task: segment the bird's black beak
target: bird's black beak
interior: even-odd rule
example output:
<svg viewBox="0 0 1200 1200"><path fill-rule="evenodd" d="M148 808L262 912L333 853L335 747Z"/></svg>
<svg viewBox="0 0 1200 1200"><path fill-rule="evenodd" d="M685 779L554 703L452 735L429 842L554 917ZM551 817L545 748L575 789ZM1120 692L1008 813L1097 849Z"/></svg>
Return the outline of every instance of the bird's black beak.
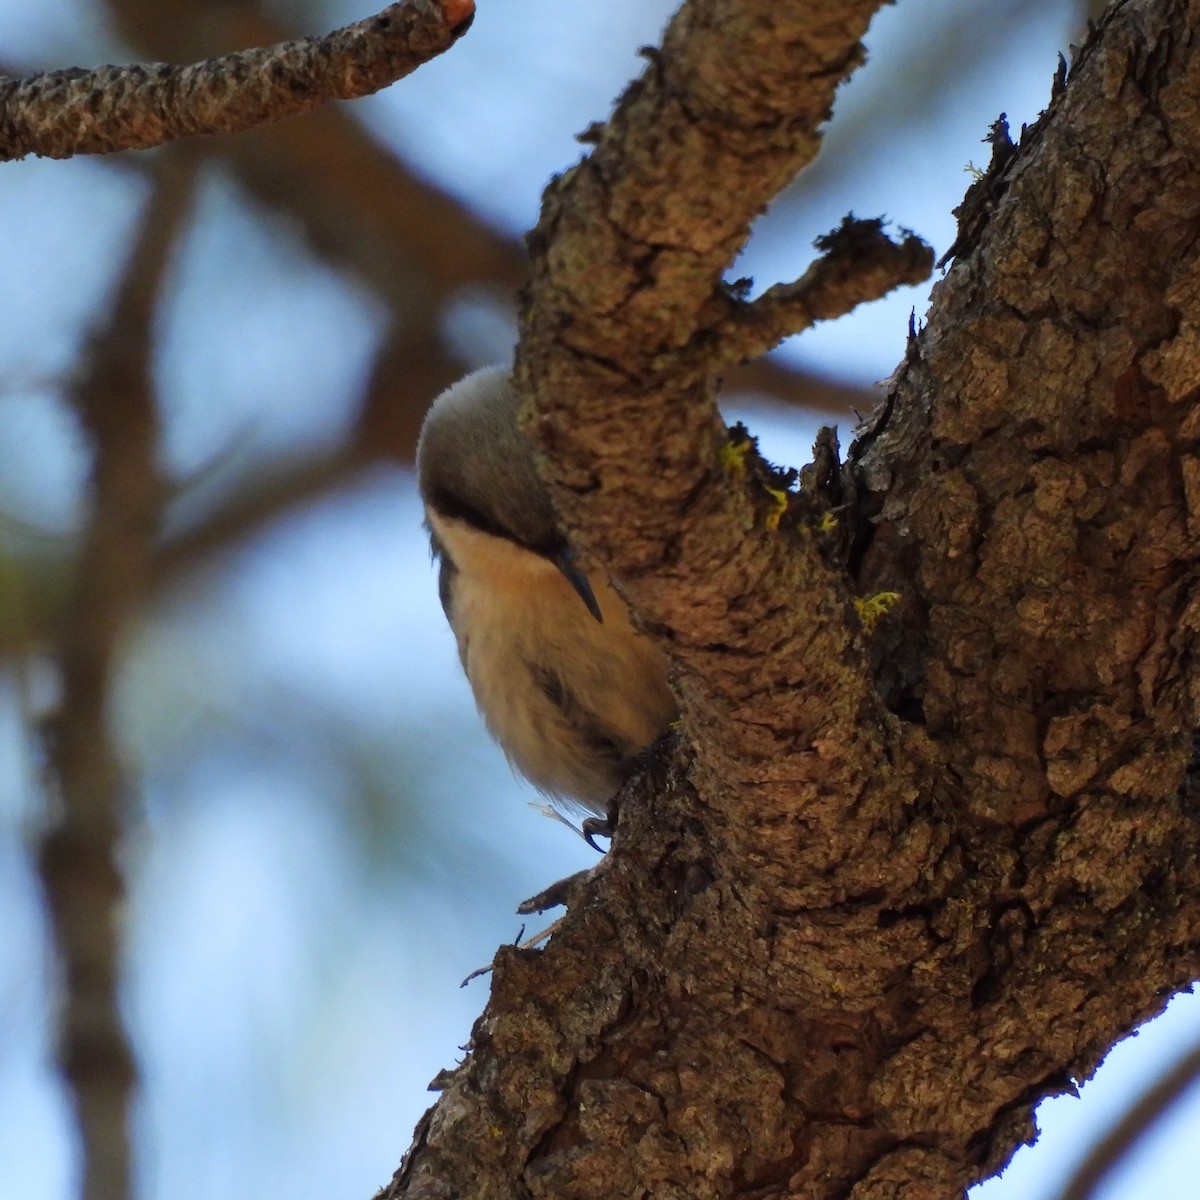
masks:
<svg viewBox="0 0 1200 1200"><path fill-rule="evenodd" d="M551 559L581 599L591 614L599 623L603 623L602 613L586 575L578 568L574 551L566 547Z"/></svg>

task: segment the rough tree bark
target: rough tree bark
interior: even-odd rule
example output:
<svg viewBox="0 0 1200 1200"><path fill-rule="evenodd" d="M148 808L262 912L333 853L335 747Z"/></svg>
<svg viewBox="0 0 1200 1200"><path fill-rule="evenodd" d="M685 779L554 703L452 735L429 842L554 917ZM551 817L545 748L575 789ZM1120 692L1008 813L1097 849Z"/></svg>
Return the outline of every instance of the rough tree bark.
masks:
<svg viewBox="0 0 1200 1200"><path fill-rule="evenodd" d="M245 50L181 67L161 63L60 70L13 80L0 74L0 162L32 154L56 158L150 148L185 137L227 135L302 114L334 99L354 99L386 87L447 49L469 27L474 15L473 0L407 0L320 38L302 38L259 49Z"/></svg>
<svg viewBox="0 0 1200 1200"><path fill-rule="evenodd" d="M608 567L674 663L684 716L678 735L624 797L615 844L544 951L500 950L490 1003L384 1197L955 1197L1031 1137L1033 1104L1089 1074L1105 1049L1200 973L1200 868L1189 766L1196 715L1196 538L1200 523L1200 281L1196 248L1200 217L1200 2L1127 0L1112 7L1017 148L996 128L993 166L965 203L955 258L879 409L839 467L827 444L784 513L776 484L721 426L712 398L713 365L737 355L757 310L720 285L752 217L803 162L876 3L688 0L588 159L551 188L536 236L519 364L547 480L575 537Z"/></svg>

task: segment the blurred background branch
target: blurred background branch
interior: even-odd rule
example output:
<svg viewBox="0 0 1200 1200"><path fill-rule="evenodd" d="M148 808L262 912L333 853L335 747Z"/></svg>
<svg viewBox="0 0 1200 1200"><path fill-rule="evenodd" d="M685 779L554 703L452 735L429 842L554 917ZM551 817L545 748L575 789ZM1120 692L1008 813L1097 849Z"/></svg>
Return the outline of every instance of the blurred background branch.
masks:
<svg viewBox="0 0 1200 1200"><path fill-rule="evenodd" d="M118 991L122 959L121 920L125 894L120 863L120 843L133 796L109 722L111 680L121 638L135 619L146 595L153 544L160 524L164 494L157 463L159 425L152 373L153 319L171 248L191 201L193 170L186 154L164 156L138 238L115 295L110 317L90 340L72 400L88 438L93 459L87 521L59 633L60 705L46 724L48 753L59 810L41 845L41 870L64 978L59 1059L73 1098L83 1143L84 1193L87 1200L123 1200L131 1194L131 1159L128 1120L136 1074L133 1052L120 1016Z"/></svg>
<svg viewBox="0 0 1200 1200"><path fill-rule="evenodd" d="M1061 1200L1095 1200L1116 1169L1129 1157L1136 1143L1166 1115L1172 1107L1200 1077L1200 1044L1196 1044L1139 1096L1115 1124L1095 1145L1075 1170L1061 1194Z"/></svg>

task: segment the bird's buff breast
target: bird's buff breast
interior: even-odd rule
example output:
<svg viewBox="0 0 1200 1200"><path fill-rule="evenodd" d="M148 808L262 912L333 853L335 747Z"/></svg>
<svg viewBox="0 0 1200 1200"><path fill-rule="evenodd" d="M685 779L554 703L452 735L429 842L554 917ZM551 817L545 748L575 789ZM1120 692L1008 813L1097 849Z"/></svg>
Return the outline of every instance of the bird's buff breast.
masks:
<svg viewBox="0 0 1200 1200"><path fill-rule="evenodd" d="M568 808L581 807L601 815L630 770L629 760L663 733L675 715L675 702L666 684L665 664L659 650L633 629L625 603L609 585L591 579L605 622L597 622L559 571L548 560L515 546L483 547L477 544L466 555L457 555L451 606L460 655L480 712L514 767L540 790Z"/></svg>

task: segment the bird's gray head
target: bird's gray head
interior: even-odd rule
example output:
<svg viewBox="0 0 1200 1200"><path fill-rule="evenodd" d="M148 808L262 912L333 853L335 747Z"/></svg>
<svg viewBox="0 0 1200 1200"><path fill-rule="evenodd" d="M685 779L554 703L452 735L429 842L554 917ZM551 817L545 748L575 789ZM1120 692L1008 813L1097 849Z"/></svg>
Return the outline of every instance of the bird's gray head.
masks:
<svg viewBox="0 0 1200 1200"><path fill-rule="evenodd" d="M556 560L566 547L546 491L535 473L532 448L516 424L517 403L507 367L495 366L476 371L445 390L431 406L421 432L416 453L420 493L427 508L440 516L464 522L487 533L507 539Z"/></svg>

